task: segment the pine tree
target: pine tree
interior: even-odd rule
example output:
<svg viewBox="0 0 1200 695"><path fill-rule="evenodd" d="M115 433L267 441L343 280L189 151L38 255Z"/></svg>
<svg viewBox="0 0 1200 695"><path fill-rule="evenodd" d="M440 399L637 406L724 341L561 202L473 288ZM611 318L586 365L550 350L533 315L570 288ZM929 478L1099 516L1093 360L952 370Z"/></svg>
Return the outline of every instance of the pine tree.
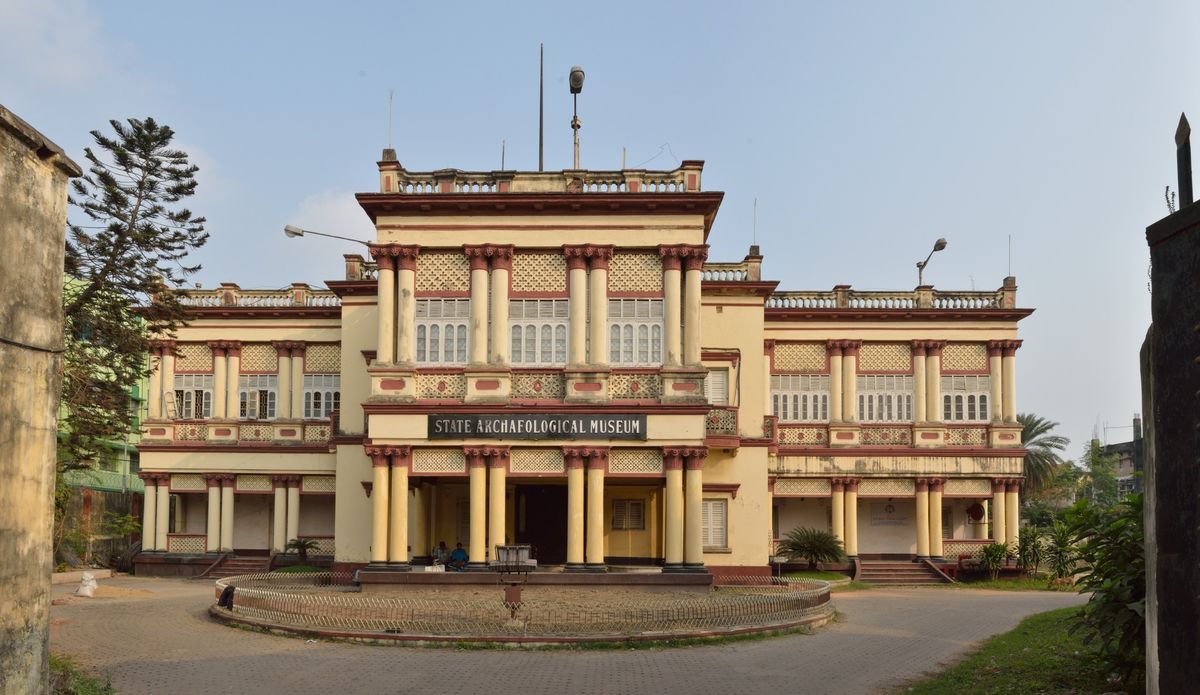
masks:
<svg viewBox="0 0 1200 695"><path fill-rule="evenodd" d="M150 336L171 336L187 315L176 288L200 267L185 265L186 254L206 243L205 220L178 204L195 193L197 167L189 162L187 153L169 147L175 132L151 118L109 122L115 135L91 131L97 149L85 148L89 173L73 182L69 202L82 217L69 225L65 264L64 315L66 345L61 400L64 422L60 439L60 469L84 467L106 441L123 438L134 426L129 392L148 371L147 357Z"/></svg>

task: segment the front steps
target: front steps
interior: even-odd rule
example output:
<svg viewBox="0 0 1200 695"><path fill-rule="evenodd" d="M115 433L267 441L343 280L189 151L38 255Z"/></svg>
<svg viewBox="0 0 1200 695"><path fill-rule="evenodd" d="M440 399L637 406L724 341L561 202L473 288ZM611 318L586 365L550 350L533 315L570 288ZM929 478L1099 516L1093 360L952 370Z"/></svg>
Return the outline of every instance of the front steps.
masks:
<svg viewBox="0 0 1200 695"><path fill-rule="evenodd" d="M923 562L901 561L859 561L860 572L856 579L868 583L884 585L935 585L948 583L946 579L936 571Z"/></svg>
<svg viewBox="0 0 1200 695"><path fill-rule="evenodd" d="M239 575L267 573L270 560L269 556L261 555L240 556L229 554L220 563L203 577L207 578L216 579Z"/></svg>

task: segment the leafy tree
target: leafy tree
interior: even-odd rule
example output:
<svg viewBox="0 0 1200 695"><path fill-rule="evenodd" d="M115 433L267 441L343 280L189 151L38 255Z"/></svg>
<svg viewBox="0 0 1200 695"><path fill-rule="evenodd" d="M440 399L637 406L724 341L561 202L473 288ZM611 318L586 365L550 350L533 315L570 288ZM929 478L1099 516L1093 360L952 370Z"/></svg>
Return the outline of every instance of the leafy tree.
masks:
<svg viewBox="0 0 1200 695"><path fill-rule="evenodd" d="M319 546L316 540L308 538L293 538L286 543L285 550L288 552L297 552L300 565L306 565L308 558L308 552L317 550Z"/></svg>
<svg viewBox="0 0 1200 695"><path fill-rule="evenodd" d="M984 546L980 549L979 556L980 567L988 572L990 579L994 581L998 578L1000 570L1004 567L1010 552L1008 545L1003 543L993 543Z"/></svg>
<svg viewBox="0 0 1200 695"><path fill-rule="evenodd" d="M1031 413L1021 413L1016 417L1022 426L1021 440L1027 451L1024 462L1026 485L1030 492L1035 492L1047 486L1054 480L1056 472L1064 464L1060 453L1064 451L1069 443L1069 438L1051 433L1060 424Z"/></svg>
<svg viewBox="0 0 1200 695"><path fill-rule="evenodd" d="M1084 471L1080 478L1080 498L1104 507L1112 507L1118 502L1117 457L1111 454L1104 454L1103 449L1098 439L1091 439L1082 460Z"/></svg>
<svg viewBox="0 0 1200 695"><path fill-rule="evenodd" d="M1043 529L1033 526L1026 526L1019 529L1017 554L1018 564L1032 576L1036 574L1043 559L1045 547L1042 537Z"/></svg>
<svg viewBox="0 0 1200 695"><path fill-rule="evenodd" d="M1074 538L1071 527L1065 521L1059 521L1050 527L1047 536L1047 544L1044 552L1045 560L1049 566L1054 579L1063 579L1073 575L1077 564L1076 550L1073 544Z"/></svg>
<svg viewBox="0 0 1200 695"><path fill-rule="evenodd" d="M150 335L170 336L187 315L175 288L200 267L184 264L187 253L206 243L205 220L178 204L195 193L197 167L189 163L187 153L169 147L174 136L172 129L148 118L109 121L114 135L91 131L97 149L85 148L89 173L73 182L69 202L77 213L70 226L66 249L64 305L66 347L61 397L63 423L58 461L61 469L87 467L105 441L117 440L133 430L136 414L129 395L132 387L149 372L146 357Z"/></svg>
<svg viewBox="0 0 1200 695"><path fill-rule="evenodd" d="M842 542L830 532L806 527L798 527L789 532L782 541L777 552L793 562L802 559L808 561L808 570L816 570L819 562L831 563L840 561L844 558Z"/></svg>

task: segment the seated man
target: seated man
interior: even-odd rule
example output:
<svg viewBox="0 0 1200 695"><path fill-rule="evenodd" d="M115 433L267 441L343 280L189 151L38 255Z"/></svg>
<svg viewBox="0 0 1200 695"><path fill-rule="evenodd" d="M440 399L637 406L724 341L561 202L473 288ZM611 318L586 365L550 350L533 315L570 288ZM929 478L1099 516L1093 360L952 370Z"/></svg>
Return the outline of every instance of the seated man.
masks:
<svg viewBox="0 0 1200 695"><path fill-rule="evenodd" d="M450 558L450 552L444 540L439 542L433 553L433 565L448 565Z"/></svg>
<svg viewBox="0 0 1200 695"><path fill-rule="evenodd" d="M450 554L447 568L456 571L464 571L468 561L468 554L460 541Z"/></svg>

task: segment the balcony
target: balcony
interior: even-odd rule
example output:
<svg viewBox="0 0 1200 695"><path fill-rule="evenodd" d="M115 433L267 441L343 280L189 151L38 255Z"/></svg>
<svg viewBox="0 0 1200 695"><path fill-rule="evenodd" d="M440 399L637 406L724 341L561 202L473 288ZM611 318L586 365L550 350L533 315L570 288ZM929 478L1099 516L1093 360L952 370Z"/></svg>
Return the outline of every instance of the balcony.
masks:
<svg viewBox="0 0 1200 695"><path fill-rule="evenodd" d="M778 423L774 429L774 441L779 447L792 448L862 447L907 449L914 448L976 449L985 448L1008 449L1020 447L1020 423L903 423L788 423Z"/></svg>
<svg viewBox="0 0 1200 695"><path fill-rule="evenodd" d="M464 171L456 169L445 169L427 172L413 172L405 170L394 160L380 162L380 192L417 195L468 194L577 193L587 194L666 193L699 192L703 161L685 161L676 169L668 171L654 171L634 169L604 171L566 170L551 172L484 171Z"/></svg>
<svg viewBox="0 0 1200 695"><path fill-rule="evenodd" d="M766 307L768 311L783 312L794 310L832 311L837 310L877 311L886 310L894 311L925 310L962 312L985 311L1016 311L1028 313L1032 310L1016 310L1016 285L1014 277L1005 278L1003 286L995 291L950 291L936 290L929 286L922 286L910 291L873 291L855 290L847 285L840 285L829 291L792 291L774 292L767 298Z"/></svg>
<svg viewBox="0 0 1200 695"><path fill-rule="evenodd" d="M231 421L187 420L146 423L141 448L184 445L191 446L211 445L259 447L284 446L296 446L319 447L327 445L333 434L332 420L316 420L300 422L288 422L261 420Z"/></svg>
<svg viewBox="0 0 1200 695"><path fill-rule="evenodd" d="M193 289L184 291L180 298L181 304L199 310L240 309L244 310L319 309L339 308L342 300L331 290L315 289L304 283L294 283L290 288L277 290L261 289L243 289L233 283L222 283L218 289Z"/></svg>

